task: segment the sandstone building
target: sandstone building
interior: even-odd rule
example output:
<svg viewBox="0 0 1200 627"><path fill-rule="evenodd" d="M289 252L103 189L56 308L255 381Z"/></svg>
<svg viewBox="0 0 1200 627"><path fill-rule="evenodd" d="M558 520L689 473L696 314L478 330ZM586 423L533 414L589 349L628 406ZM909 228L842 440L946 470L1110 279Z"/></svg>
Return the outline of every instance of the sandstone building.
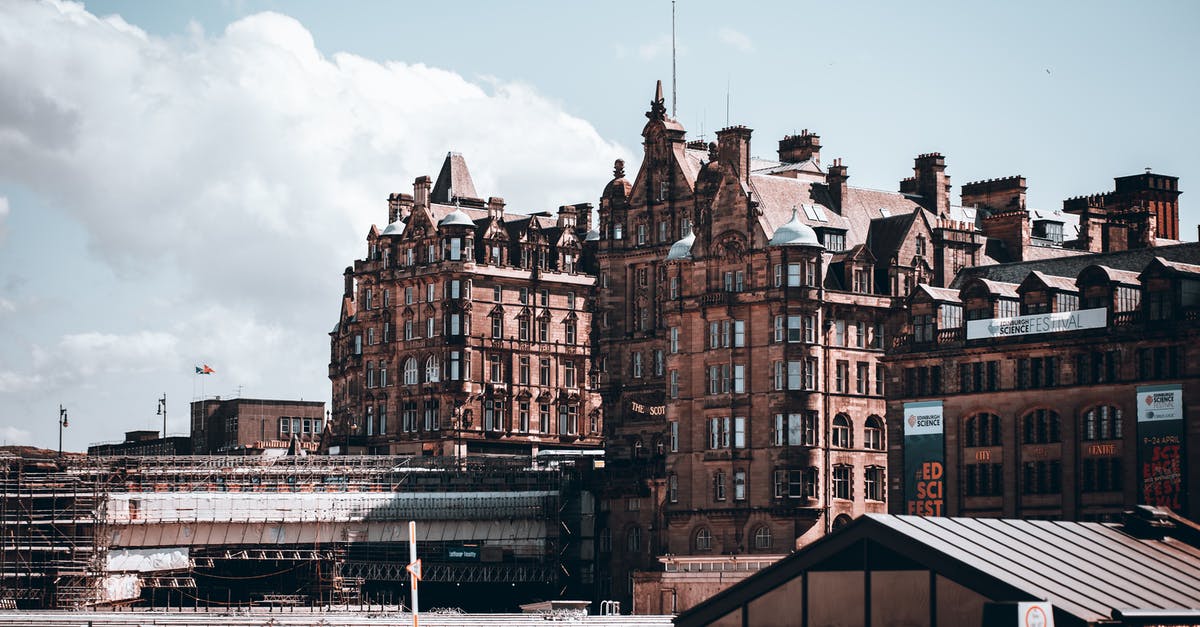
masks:
<svg viewBox="0 0 1200 627"><path fill-rule="evenodd" d="M339 322L331 334L330 377L333 383L333 421L336 432L325 441L338 452L407 455L529 454L548 449L601 447L602 423L598 400L587 380L591 369L591 309L595 276L587 271L589 260L584 253L592 207L586 204L560 207L556 215L506 213L503 198L478 199L463 156L449 153L435 183L427 176L416 178L412 194L392 194L388 200L388 223L382 230L372 225L366 237L366 256L345 271L345 289Z"/></svg>

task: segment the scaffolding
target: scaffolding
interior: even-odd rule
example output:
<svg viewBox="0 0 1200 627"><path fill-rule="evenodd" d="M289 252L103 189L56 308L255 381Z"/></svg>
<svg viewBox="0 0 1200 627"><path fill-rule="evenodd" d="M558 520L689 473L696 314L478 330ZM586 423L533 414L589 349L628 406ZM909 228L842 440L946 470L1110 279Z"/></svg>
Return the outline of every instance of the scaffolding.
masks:
<svg viewBox="0 0 1200 627"><path fill-rule="evenodd" d="M6 606L67 608L82 607L95 597L99 567L97 531L102 522L97 517L104 497L97 484L68 471L59 461L1 458L0 463L0 575L0 599L7 599Z"/></svg>
<svg viewBox="0 0 1200 627"><path fill-rule="evenodd" d="M429 582L525 584L563 591L579 574L579 525L563 518L578 515L579 476L569 460L541 466L529 459L495 458L467 459L375 456L303 457L143 456L62 458L50 461L0 457L4 477L0 502L3 542L0 546L0 605L47 608L82 608L99 604L168 601L223 604L283 596L339 605L359 603L366 586L390 594L402 580L408 540L395 532L398 521L426 521L419 540ZM133 572L110 569L109 552L167 551L176 546L187 565ZM464 563L450 556L462 546L482 547L474 563ZM110 592L123 585L123 598Z"/></svg>

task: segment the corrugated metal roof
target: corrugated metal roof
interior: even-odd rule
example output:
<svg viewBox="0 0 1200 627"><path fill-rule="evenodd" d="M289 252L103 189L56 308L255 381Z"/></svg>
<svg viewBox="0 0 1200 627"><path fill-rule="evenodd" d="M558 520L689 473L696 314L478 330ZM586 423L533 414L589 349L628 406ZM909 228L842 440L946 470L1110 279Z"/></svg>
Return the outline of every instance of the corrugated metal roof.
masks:
<svg viewBox="0 0 1200 627"><path fill-rule="evenodd" d="M1124 533L1118 524L1000 519L947 518L883 515L867 515L870 519L895 530L939 553L982 571L1089 622L1111 619L1113 609L1171 609L1200 607L1200 549L1176 540L1143 540Z"/></svg>

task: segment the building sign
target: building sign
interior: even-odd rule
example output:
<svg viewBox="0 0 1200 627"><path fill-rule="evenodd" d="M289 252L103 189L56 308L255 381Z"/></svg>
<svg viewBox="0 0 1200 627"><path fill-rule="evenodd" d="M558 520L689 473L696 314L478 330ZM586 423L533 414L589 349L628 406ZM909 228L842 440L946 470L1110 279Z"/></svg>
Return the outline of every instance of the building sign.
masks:
<svg viewBox="0 0 1200 627"><path fill-rule="evenodd" d="M446 547L446 559L452 561L480 561L480 552L477 546L450 545Z"/></svg>
<svg viewBox="0 0 1200 627"><path fill-rule="evenodd" d="M966 339L970 340L1040 334L1102 328L1107 327L1107 308L1095 308L1068 312L1034 314L1014 317L973 320L967 321Z"/></svg>
<svg viewBox="0 0 1200 627"><path fill-rule="evenodd" d="M630 401L630 408L631 412L641 414L652 416L665 416L666 412L666 408L665 405L648 405L634 401Z"/></svg>
<svg viewBox="0 0 1200 627"><path fill-rule="evenodd" d="M1019 627L1054 627L1052 604L1043 602L1022 602L1018 604L1018 620L1016 624Z"/></svg>
<svg viewBox="0 0 1200 627"><path fill-rule="evenodd" d="M904 456L906 513L927 516L941 516L944 512L944 469L945 459L944 448L943 405L941 401L904 403Z"/></svg>
<svg viewBox="0 0 1200 627"><path fill-rule="evenodd" d="M1169 385L1139 386L1136 391L1138 452L1139 456L1139 504L1167 507L1179 513L1185 505L1183 436L1184 432L1183 396L1182 385Z"/></svg>

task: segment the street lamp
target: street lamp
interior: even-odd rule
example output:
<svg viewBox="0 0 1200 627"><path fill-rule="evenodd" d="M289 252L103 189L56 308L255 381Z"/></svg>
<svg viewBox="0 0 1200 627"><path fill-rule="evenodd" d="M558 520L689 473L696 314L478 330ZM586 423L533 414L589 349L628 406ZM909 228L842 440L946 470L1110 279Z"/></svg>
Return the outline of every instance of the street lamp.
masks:
<svg viewBox="0 0 1200 627"><path fill-rule="evenodd" d="M158 401L158 409L157 414L163 416L163 423L162 438L167 438L167 415L166 394L164 393L162 397Z"/></svg>
<svg viewBox="0 0 1200 627"><path fill-rule="evenodd" d="M59 411L58 426L59 424L59 441L58 454L61 458L63 451L63 429L69 426L67 410L60 404Z"/></svg>

